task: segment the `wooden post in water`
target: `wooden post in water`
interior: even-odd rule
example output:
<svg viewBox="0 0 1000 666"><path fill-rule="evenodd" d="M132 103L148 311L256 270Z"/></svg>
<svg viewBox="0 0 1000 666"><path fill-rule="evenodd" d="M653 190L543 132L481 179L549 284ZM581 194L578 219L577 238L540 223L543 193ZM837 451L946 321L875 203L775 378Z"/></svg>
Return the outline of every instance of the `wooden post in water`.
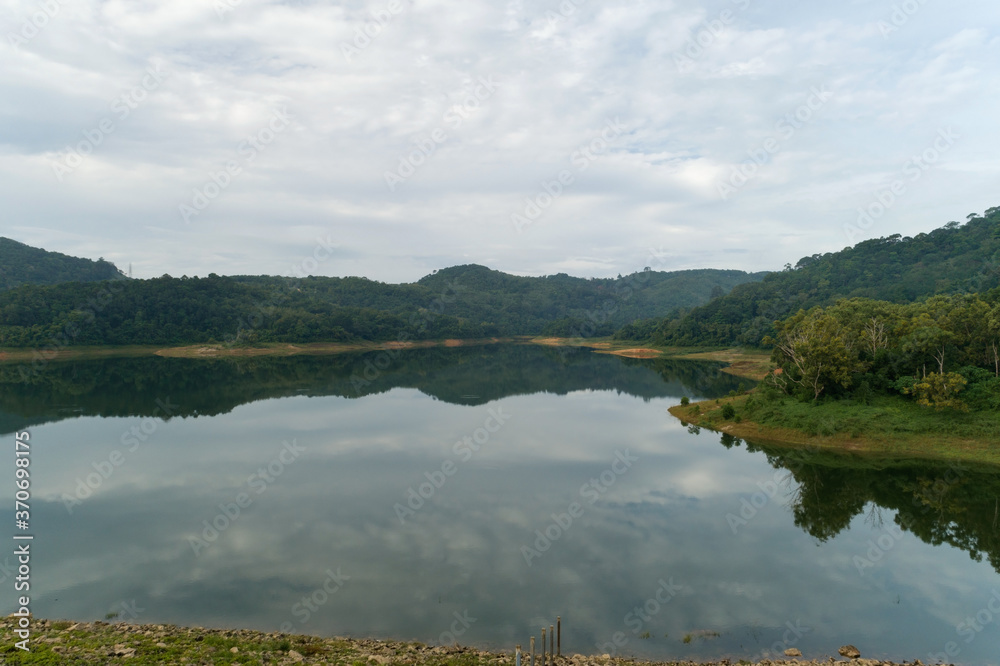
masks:
<svg viewBox="0 0 1000 666"><path fill-rule="evenodd" d="M533 635L530 639L530 666L535 666L535 638Z"/></svg>
<svg viewBox="0 0 1000 666"><path fill-rule="evenodd" d="M554 665L555 649L554 651L555 633L555 627L551 624L549 629L550 633L550 648L549 652L551 661Z"/></svg>
<svg viewBox="0 0 1000 666"><path fill-rule="evenodd" d="M546 666L546 644L547 646L546 637L546 631L544 626L541 631L541 642L542 646L541 661L542 666Z"/></svg>
<svg viewBox="0 0 1000 666"><path fill-rule="evenodd" d="M557 656L561 656L561 616L557 616L557 625L556 623L557 631L557 637L556 641L557 653L556 651Z"/></svg>
<svg viewBox="0 0 1000 666"><path fill-rule="evenodd" d="M517 644L516 649L516 666L521 666L521 646Z"/></svg>

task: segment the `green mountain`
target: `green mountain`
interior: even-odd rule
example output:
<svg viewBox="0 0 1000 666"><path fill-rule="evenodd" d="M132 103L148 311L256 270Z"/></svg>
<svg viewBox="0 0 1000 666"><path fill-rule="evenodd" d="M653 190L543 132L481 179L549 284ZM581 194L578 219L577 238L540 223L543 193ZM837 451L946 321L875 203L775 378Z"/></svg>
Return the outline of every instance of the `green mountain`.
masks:
<svg viewBox="0 0 1000 666"><path fill-rule="evenodd" d="M96 261L88 259L74 257L29 246L5 237L0 237L0 290L7 290L26 284L50 285L67 282L90 282L106 280L123 279L124 275L113 264L102 259Z"/></svg>
<svg viewBox="0 0 1000 666"><path fill-rule="evenodd" d="M971 216L967 223L952 222L939 229L912 237L892 236L869 240L839 252L806 257L784 271L770 274L760 281L737 286L728 294L679 316L638 323L625 327L616 334L620 339L643 339L666 345L732 345L759 346L765 336L774 334L774 323L802 309L830 305L840 299L857 297L901 303L912 302L934 295L987 291L1000 285L1000 207L988 209L983 217Z"/></svg>
<svg viewBox="0 0 1000 666"><path fill-rule="evenodd" d="M214 342L292 342L458 338L524 335L607 336L631 320L667 315L676 310L702 304L742 283L760 279L764 274L714 270L659 272L648 270L617 279L582 279L563 274L537 278L513 276L481 266L469 265L444 269L411 284L388 284L358 277L339 278L309 277L299 279L263 276L172 278L84 284L26 285L0 293L0 347L145 344L156 345Z"/></svg>

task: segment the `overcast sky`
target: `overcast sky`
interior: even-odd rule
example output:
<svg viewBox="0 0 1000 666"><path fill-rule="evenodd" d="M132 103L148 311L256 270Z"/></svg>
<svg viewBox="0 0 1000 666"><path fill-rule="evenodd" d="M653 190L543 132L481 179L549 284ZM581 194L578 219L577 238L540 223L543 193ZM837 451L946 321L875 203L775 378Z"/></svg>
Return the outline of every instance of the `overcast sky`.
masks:
<svg viewBox="0 0 1000 666"><path fill-rule="evenodd" d="M472 262L524 275L616 276L650 266L658 270L710 267L769 271L817 252L836 251L868 237L924 232L1000 204L1000 38L1000 5L994 0L855 0L847 2L764 0L367 1L255 0L3 0L0 4L0 235L67 254L109 259L138 277L221 274L362 275L389 282L413 281L437 268Z"/></svg>

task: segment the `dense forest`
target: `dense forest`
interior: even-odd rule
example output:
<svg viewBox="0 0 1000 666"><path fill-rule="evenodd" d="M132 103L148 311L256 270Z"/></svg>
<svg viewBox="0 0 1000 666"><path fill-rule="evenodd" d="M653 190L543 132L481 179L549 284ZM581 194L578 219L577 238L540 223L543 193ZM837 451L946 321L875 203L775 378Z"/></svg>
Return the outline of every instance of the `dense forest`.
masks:
<svg viewBox="0 0 1000 666"><path fill-rule="evenodd" d="M738 345L759 347L766 335L775 336L774 323L802 309L831 305L841 298L865 298L900 303L913 302L933 295L982 292L1000 286L1000 208L990 208L983 217L972 215L965 224L952 222L932 232L911 237L896 235L870 240L839 252L805 257L783 271L770 274L761 281L735 287L729 294L678 316L633 322L615 333L619 339L646 340L663 345Z"/></svg>
<svg viewBox="0 0 1000 666"><path fill-rule="evenodd" d="M582 279L563 274L537 278L513 276L474 264L444 269L411 284L388 284L363 278L306 277L301 279L261 276L189 278L164 276L156 279L23 286L0 293L0 347L36 347L59 348L74 345L95 345L221 343L376 341L463 338L541 334L580 337L608 335L627 322L640 317L661 316L681 308L689 308L725 294L735 286L764 276L740 271L702 270L671 272L644 271L615 279Z"/></svg>
<svg viewBox="0 0 1000 666"><path fill-rule="evenodd" d="M36 284L49 285L68 282L88 282L123 279L124 275L113 264L102 259L94 260L74 257L29 246L7 238L0 237L0 291L11 289L24 284Z"/></svg>
<svg viewBox="0 0 1000 666"><path fill-rule="evenodd" d="M983 294L936 296L918 303L901 304L863 299L848 299L829 307L801 311L776 325L776 337L764 340L774 346L773 358L782 370L771 378L771 382L785 391L813 401L824 395L851 395L862 400L873 395L893 392L909 396L927 408L963 410L1000 410L1000 288Z"/></svg>

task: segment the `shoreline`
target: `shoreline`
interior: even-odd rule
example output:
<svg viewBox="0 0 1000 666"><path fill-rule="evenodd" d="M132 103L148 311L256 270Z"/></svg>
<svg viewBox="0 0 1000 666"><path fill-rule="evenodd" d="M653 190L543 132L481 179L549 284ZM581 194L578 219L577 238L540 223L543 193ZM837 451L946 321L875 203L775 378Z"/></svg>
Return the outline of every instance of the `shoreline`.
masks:
<svg viewBox="0 0 1000 666"><path fill-rule="evenodd" d="M864 457L876 461L883 459L895 462L907 459L954 463L976 463L1000 467L1000 452L992 442L935 433L901 435L881 433L855 435L844 433L829 435L813 435L797 429L764 425L747 420L722 419L722 406L729 405L739 408L748 395L714 399L669 407L668 412L684 424L688 424L756 443L796 450L813 449Z"/></svg>
<svg viewBox="0 0 1000 666"><path fill-rule="evenodd" d="M442 347L475 346L506 343L526 343L532 340L512 337L505 338L496 337L479 339L447 339L405 342L371 342L367 341L347 343L333 342L307 343L267 343L254 346L234 346L218 343L191 344L170 347L152 346L130 346L70 347L46 353L30 349L0 349L0 362L34 361L39 359L45 362L99 358L153 356L176 358L216 358L262 356L325 355L357 352Z"/></svg>
<svg viewBox="0 0 1000 666"><path fill-rule="evenodd" d="M328 355L357 352L444 347L478 346L494 344L534 344L553 347L577 347L590 348L599 353L642 359L663 358L730 363L723 371L738 376L759 380L766 374L769 358L767 354L743 351L739 349L709 350L702 348L659 348L638 346L633 342L621 342L603 338L586 339L543 336L510 336L469 339L440 339L402 342L394 341L323 342L301 343L262 343L251 346L235 346L222 343L201 343L170 346L75 346L47 352L29 348L0 348L0 364L40 360L44 362L98 358L148 356L152 355L171 358L212 358L311 355Z"/></svg>
<svg viewBox="0 0 1000 666"><path fill-rule="evenodd" d="M727 363L722 372L760 382L771 369L770 355L762 351L733 348L725 349L636 347L635 342L611 340L607 338L582 339L545 336L522 336L473 339L446 339L402 342L304 343L271 343L242 347L219 344L199 344L168 347L130 346L108 347L71 347L39 356L43 362L125 357L158 356L168 358L213 359L272 356L322 355L407 349L446 348L500 344L536 344L541 346L590 348L599 353L639 359L661 359ZM721 405L733 403L738 408L747 395L670 407L668 412L680 421L735 437L790 449L813 448L836 452L897 460L904 458L943 461L984 463L1000 467L1000 449L995 450L985 441L936 433L883 434L879 433L812 435L802 429L764 425L746 420L740 422L719 420ZM28 361L37 362L39 353L32 349L0 350L0 365ZM695 405L706 411L695 413Z"/></svg>
<svg viewBox="0 0 1000 666"><path fill-rule="evenodd" d="M0 620L8 663L21 664L46 663L89 664L98 663L135 665L194 663L340 664L370 664L374 666L507 666L515 664L514 650L503 651L463 646L430 646L417 642L348 638L330 638L239 629L211 629L158 624L56 621L33 618L29 653L14 649L16 617L8 616ZM673 660L657 661L622 656L573 654L555 657L555 666L729 666L735 663L754 663L777 666L828 666L833 663L856 664L860 666L902 666L890 661L864 658L847 659L833 656L763 658L755 662L731 658L708 661ZM526 646L522 645L522 666L530 666Z"/></svg>

